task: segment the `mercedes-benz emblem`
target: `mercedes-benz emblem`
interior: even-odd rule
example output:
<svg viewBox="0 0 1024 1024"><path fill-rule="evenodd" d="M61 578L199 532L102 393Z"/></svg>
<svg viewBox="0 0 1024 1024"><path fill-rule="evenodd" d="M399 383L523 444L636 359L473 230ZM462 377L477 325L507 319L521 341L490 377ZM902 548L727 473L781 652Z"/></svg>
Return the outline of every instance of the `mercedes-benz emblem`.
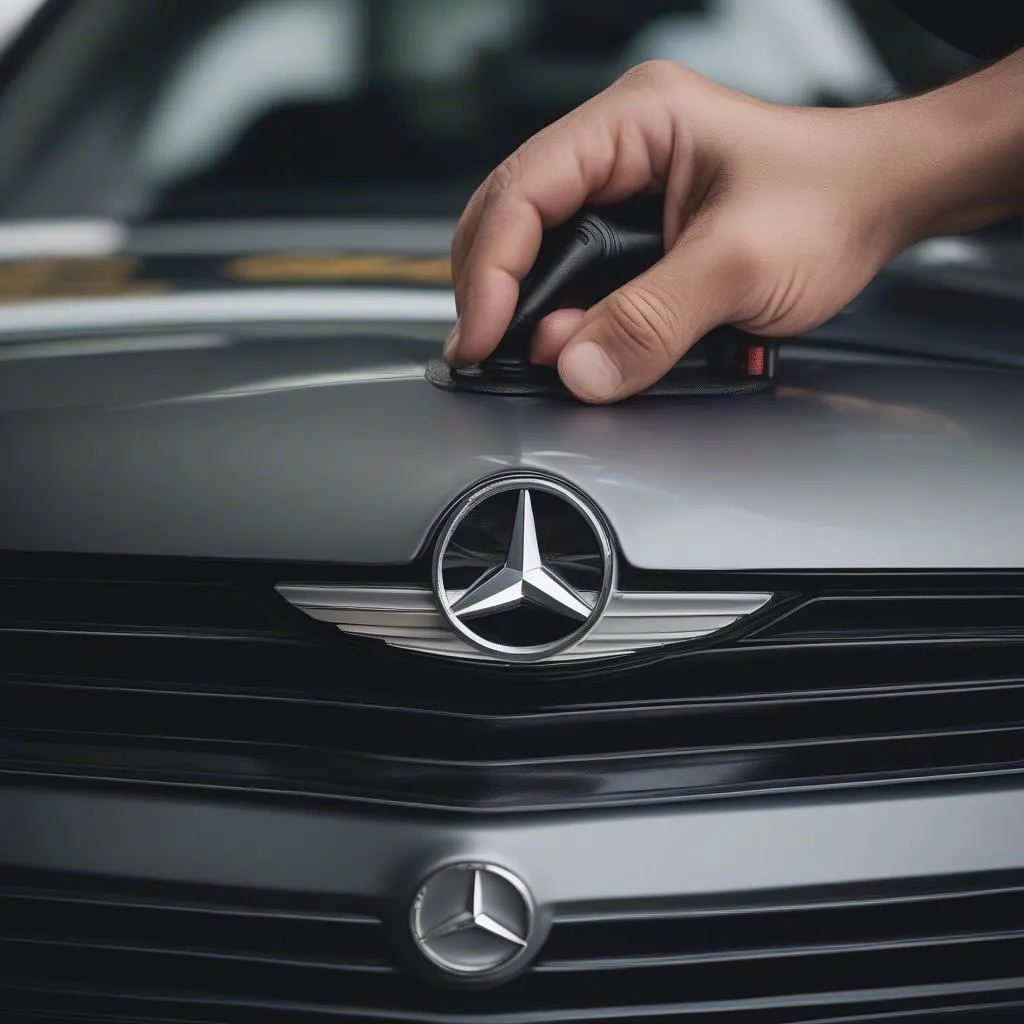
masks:
<svg viewBox="0 0 1024 1024"><path fill-rule="evenodd" d="M433 579L440 610L453 629L477 648L510 661L537 661L568 648L580 641L598 621L611 595L615 576L614 551L608 530L599 514L570 488L542 476L512 476L488 482L463 498L442 528L435 550Z"/></svg>
<svg viewBox="0 0 1024 1024"><path fill-rule="evenodd" d="M529 891L521 880L504 868L482 863L460 863L441 868L423 883L413 901L410 922L413 938L420 951L437 966L452 974L479 978L505 971L524 956L529 948L534 924L534 907Z"/></svg>

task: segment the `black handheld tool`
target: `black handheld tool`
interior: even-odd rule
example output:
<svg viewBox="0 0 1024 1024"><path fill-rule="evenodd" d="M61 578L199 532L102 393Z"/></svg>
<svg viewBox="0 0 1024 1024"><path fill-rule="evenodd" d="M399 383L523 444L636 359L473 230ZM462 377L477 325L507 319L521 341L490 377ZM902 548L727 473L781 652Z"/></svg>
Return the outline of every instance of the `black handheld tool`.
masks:
<svg viewBox="0 0 1024 1024"><path fill-rule="evenodd" d="M492 354L475 366L453 369L440 360L429 365L427 377L440 386L458 390L506 395L569 394L554 369L531 364L529 352L532 333L543 317L560 308L588 308L655 264L664 255L661 196L642 196L614 206L586 208L566 223L546 232L533 267L520 284L520 298L506 334ZM663 379L640 394L651 396L749 394L771 388L775 362L774 345L732 328L719 328L697 343Z"/></svg>

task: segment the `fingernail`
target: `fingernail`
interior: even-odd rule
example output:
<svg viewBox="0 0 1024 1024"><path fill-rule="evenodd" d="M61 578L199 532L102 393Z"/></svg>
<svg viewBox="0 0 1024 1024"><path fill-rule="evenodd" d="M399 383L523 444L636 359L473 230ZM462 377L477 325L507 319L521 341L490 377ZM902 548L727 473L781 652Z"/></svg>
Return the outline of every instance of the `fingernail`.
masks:
<svg viewBox="0 0 1024 1024"><path fill-rule="evenodd" d="M458 346L460 336L461 324L457 319L447 338L444 345L443 354L445 360L450 363Z"/></svg>
<svg viewBox="0 0 1024 1024"><path fill-rule="evenodd" d="M562 378L566 385L580 397L592 401L602 401L612 398L622 385L622 375L613 361L599 345L593 342L583 342L568 349L560 360L560 369Z"/></svg>

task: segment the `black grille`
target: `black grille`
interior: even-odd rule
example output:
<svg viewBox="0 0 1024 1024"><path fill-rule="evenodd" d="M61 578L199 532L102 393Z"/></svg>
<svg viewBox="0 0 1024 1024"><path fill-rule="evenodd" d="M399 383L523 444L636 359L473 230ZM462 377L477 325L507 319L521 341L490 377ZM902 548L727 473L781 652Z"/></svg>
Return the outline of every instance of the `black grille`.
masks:
<svg viewBox="0 0 1024 1024"><path fill-rule="evenodd" d="M850 641L930 639L948 643L962 637L1018 637L1024 634L1024 597L1017 594L961 593L916 594L888 593L875 593L818 597L798 604L751 635L752 640L772 640L789 643L804 641Z"/></svg>
<svg viewBox="0 0 1024 1024"><path fill-rule="evenodd" d="M748 795L812 788L932 783L1013 775L1023 767L1024 579L974 577L756 578L667 581L675 589L771 591L781 596L748 624L703 643L602 668L498 669L411 656L347 638L292 609L272 591L281 578L319 578L307 570L207 565L131 571L101 584L81 573L22 574L0 582L0 771L19 783L193 788L244 795L399 804L417 809L503 812ZM347 1021L514 1022L672 1020L750 1024L833 1024L874 1021L1000 1024L1024 1018L1024 876L1013 873L854 889L777 892L652 906L556 907L553 928L536 961L521 977L493 991L445 991L415 979L396 962L385 918L394 908L317 892L271 892L4 869L0 874L0 1020L13 1023L299 1024Z"/></svg>
<svg viewBox="0 0 1024 1024"><path fill-rule="evenodd" d="M1024 766L1024 584L1012 577L753 578L668 581L677 589L767 590L782 596L747 625L705 642L607 666L502 669L397 653L374 642L353 640L289 607L273 590L274 581L311 571L202 565L168 580L133 576L111 581L36 577L0 581L0 770L10 775L109 780L135 786L156 783L491 812L718 797L728 795L1013 775Z"/></svg>
<svg viewBox="0 0 1024 1024"><path fill-rule="evenodd" d="M445 991L397 972L386 953L383 928L369 909L332 905L329 898L133 883L39 874L5 877L0 893L0 1006L12 1021L15 1013L88 1014L92 1020L279 1022L378 1020L412 1021L719 1020L726 1024L919 1020L1017 1021L1024 1012L1024 877L1002 874L864 891L838 889L764 894L755 900L695 904L573 916L563 909L536 964L519 978L491 992Z"/></svg>

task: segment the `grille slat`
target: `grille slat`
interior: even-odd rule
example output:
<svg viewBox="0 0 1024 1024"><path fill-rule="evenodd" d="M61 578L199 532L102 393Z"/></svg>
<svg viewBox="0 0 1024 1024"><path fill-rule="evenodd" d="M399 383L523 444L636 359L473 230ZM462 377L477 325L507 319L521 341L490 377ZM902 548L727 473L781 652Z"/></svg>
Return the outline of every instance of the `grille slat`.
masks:
<svg viewBox="0 0 1024 1024"><path fill-rule="evenodd" d="M714 1018L724 1020L729 1024L923 1024L1019 1024L1024 1003L1012 1003L1000 1006L989 1003L967 1002L943 1007L934 1005L924 1009L904 1009L878 1013L863 1013L820 1016L817 1011L800 1011L795 1008L783 1012L784 1016L762 1010L746 1013L739 1011ZM106 1013L98 1015L62 1011L58 1016L47 1013L9 1011L4 1024L68 1024L86 1021L90 1024L154 1024L155 1017ZM272 1021L276 1024L322 1024L326 1017L320 1012L307 1014L292 1008L277 1012L264 1006L260 1011L259 1022ZM217 1024L239 1021L251 1024L253 1017L252 1009L244 1009L225 1017L223 1010L216 1018ZM693 1020L692 1016L669 1015L642 1012L634 1019ZM192 1016L187 1019L177 1017L170 1024L207 1024L212 1018ZM349 1022L397 1019L393 1017L348 1015L344 1019ZM436 1021L437 1017L421 1015L407 1020ZM590 1016L591 1021L608 1021L620 1018ZM515 1020L525 1022L539 1019L520 1016ZM169 1024L169 1018L160 1018L160 1024ZM509 1018L504 1018L504 1024L510 1024Z"/></svg>
<svg viewBox="0 0 1024 1024"><path fill-rule="evenodd" d="M780 642L841 640L848 637L857 640L895 638L948 638L960 635L1011 636L1024 635L1024 594L906 594L881 592L868 595L834 595L817 597L801 603L751 635L753 639Z"/></svg>
<svg viewBox="0 0 1024 1024"><path fill-rule="evenodd" d="M648 800L692 799L749 792L791 791L831 785L837 780L877 785L965 776L1009 775L1024 772L1024 729L1008 728L919 738L873 738L745 750L720 749L688 754L658 753L591 760L503 764L438 762L249 744L179 743L176 747L153 739L93 736L86 742L72 734L0 737L0 772L145 782L154 781L337 797L407 806L491 810L539 809L591 804L610 805ZM943 757L943 767L932 765Z"/></svg>
<svg viewBox="0 0 1024 1024"><path fill-rule="evenodd" d="M25 947L39 947L45 955L55 956L66 955L73 951L76 958L109 955L127 967L128 958L158 958L198 962L205 961L247 965L255 969L305 969L335 972L354 972L392 975L396 972L390 965L365 962L336 962L326 957L317 959L260 953L196 948L171 948L159 945L129 944L120 945L89 940L79 937L66 939L13 937L0 934L0 953L12 961L25 952Z"/></svg>
<svg viewBox="0 0 1024 1024"><path fill-rule="evenodd" d="M622 956L606 957L599 960L567 960L546 962L536 969L547 972L576 973L609 970L633 971L676 967L699 966L798 958L803 959L885 952L889 951L932 950L945 946L1006 943L1024 937L1023 929L993 934L936 936L918 939L890 940L871 943L852 943L831 945L799 946L772 948L748 948L712 953L681 953L659 956Z"/></svg>

